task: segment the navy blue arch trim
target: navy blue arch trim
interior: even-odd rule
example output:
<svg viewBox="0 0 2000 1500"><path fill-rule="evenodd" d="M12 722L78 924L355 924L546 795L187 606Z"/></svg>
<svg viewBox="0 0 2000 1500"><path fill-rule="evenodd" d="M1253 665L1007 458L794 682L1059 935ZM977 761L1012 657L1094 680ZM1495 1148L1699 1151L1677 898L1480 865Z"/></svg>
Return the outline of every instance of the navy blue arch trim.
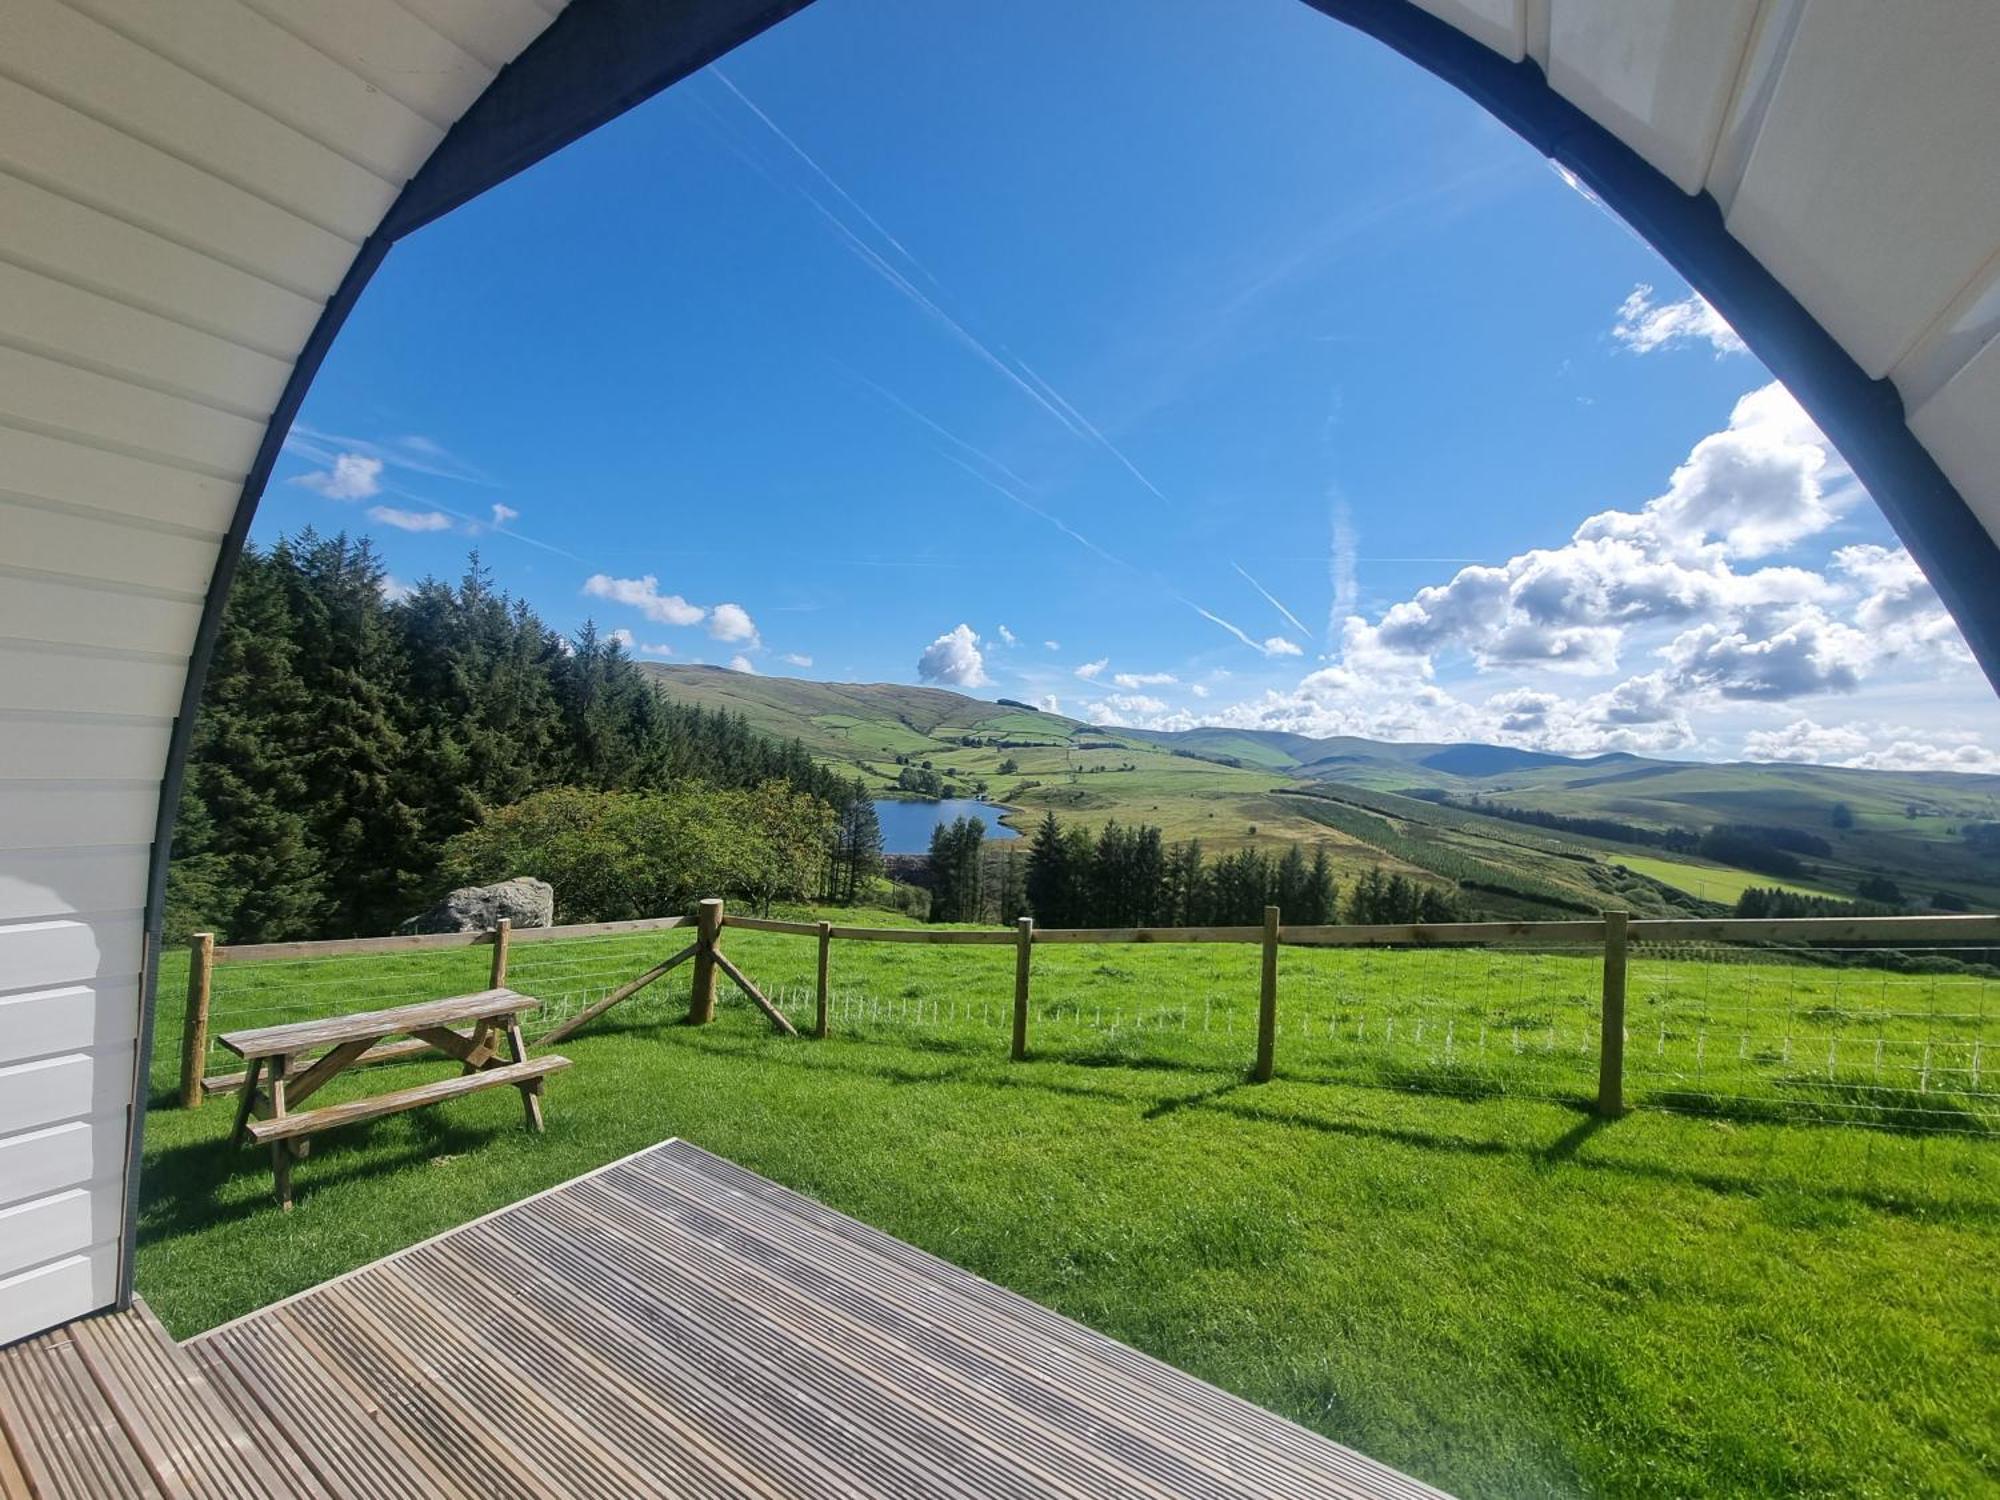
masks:
<svg viewBox="0 0 2000 1500"><path fill-rule="evenodd" d="M1990 681L2000 690L2000 547L1908 425L1901 397L1889 381L1871 378L1758 259L1728 232L1720 206L1710 194L1689 195L1553 88L1533 60L1510 61L1406 0L1306 0L1307 4L1373 37L1465 93L1544 154L1565 167L1643 236L1718 311L1809 412L1862 481L1949 610Z"/></svg>
<svg viewBox="0 0 2000 1500"><path fill-rule="evenodd" d="M211 665L228 593L255 514L286 436L331 346L394 243L666 88L798 10L809 0L574 0L488 87L446 135L362 247L314 327L288 379L245 480L211 578L171 739L150 855L140 1024L128 1145L118 1304L128 1305L133 1293L135 1231L168 865L200 697Z"/></svg>

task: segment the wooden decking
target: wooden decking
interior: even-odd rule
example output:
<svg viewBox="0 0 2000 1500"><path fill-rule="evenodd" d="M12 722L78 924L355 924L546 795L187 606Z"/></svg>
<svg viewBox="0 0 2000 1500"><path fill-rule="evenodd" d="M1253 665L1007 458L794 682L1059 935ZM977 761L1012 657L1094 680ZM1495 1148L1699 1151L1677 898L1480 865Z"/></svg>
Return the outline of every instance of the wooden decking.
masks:
<svg viewBox="0 0 2000 1500"><path fill-rule="evenodd" d="M138 1311L84 1323L0 1352L0 1419L44 1496L137 1494L531 1497L667 1496L1276 1497L1412 1500L1438 1492L683 1142L670 1141L174 1347ZM120 1320L139 1320L118 1332L153 1375L122 1382L123 1406L98 1376ZM91 1455L56 1471L36 1447ZM162 1391L175 1416L151 1415Z"/></svg>

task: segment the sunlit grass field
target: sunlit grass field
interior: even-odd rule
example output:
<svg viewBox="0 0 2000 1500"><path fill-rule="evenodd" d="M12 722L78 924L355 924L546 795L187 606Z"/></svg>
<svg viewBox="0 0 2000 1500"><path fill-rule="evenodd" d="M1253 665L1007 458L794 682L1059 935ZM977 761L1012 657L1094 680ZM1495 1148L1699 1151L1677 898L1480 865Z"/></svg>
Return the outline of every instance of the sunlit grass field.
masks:
<svg viewBox="0 0 2000 1500"><path fill-rule="evenodd" d="M228 1101L150 1116L139 1287L181 1334L212 1324L670 1135L683 1136L1449 1489L1469 1494L1977 1494L2000 1484L2000 1129L1993 1110L1986 979L1639 953L1633 965L1629 1085L1643 1109L1608 1124L1592 1116L1599 959L1594 953L1284 951L1276 1080L1249 1084L1257 979L1255 947L1038 948L1030 1061L1006 1061L1014 957L1010 949L835 944L832 1039L783 1040L726 987L716 1026L685 1028L685 969L561 1046L577 1065L550 1082L548 1133L528 1136L511 1090L324 1136L297 1170L298 1209L276 1213L263 1153L227 1149ZM217 1028L479 988L486 949L217 969ZM516 947L511 982L573 1008L680 946L682 932ZM812 941L731 931L728 951L803 1027L811 1022ZM166 975L155 1056L155 1092L170 1091L178 1047L179 977ZM379 1070L368 1089L439 1075L433 1064Z"/></svg>
<svg viewBox="0 0 2000 1500"><path fill-rule="evenodd" d="M1749 888L1778 889L1809 896L1828 896L1844 900L1840 892L1748 871L1620 853L1610 861L1706 900L1732 904Z"/></svg>

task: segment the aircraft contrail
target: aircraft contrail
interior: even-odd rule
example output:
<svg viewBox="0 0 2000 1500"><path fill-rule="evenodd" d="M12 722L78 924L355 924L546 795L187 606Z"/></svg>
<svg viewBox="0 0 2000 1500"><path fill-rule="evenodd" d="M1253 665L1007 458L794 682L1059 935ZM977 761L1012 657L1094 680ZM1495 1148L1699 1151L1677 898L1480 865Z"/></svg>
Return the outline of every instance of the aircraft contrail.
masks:
<svg viewBox="0 0 2000 1500"><path fill-rule="evenodd" d="M1238 563L1231 563L1236 571L1285 618L1299 631L1310 638L1311 631L1289 609L1245 569Z"/></svg>
<svg viewBox="0 0 2000 1500"><path fill-rule="evenodd" d="M1154 496L1166 502L1167 497L1124 451L1047 380L1016 356L997 352L887 260L850 227L832 208L797 183L783 182L753 161L749 163L769 180L796 193L818 212L853 254L922 312L936 321L971 352L1077 438L1097 445ZM806 151L713 64L708 71L783 144L799 157L914 270L944 294L949 290L904 248L900 241Z"/></svg>

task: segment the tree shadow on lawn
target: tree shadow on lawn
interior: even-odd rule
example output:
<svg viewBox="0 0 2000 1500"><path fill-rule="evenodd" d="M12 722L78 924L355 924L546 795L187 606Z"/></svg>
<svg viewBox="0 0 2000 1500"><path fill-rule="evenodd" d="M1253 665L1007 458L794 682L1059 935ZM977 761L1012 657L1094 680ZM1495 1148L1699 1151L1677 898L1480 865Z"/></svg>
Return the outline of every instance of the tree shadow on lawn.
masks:
<svg viewBox="0 0 2000 1500"><path fill-rule="evenodd" d="M1265 1087L1238 1076L1185 1095L1147 1100L1131 1091L1050 1077L1046 1071L1021 1072L990 1062L937 1069L914 1068L857 1056L854 1048L813 1062L762 1046L703 1036L705 1050L792 1068L821 1067L872 1077L897 1086L952 1084L996 1090L1022 1089L1114 1105L1139 1106L1139 1119L1150 1123L1181 1113L1207 1111L1257 1125L1307 1130L1326 1135L1487 1158L1518 1158L1539 1172L1560 1169L1612 1174L1701 1189L1725 1197L1760 1199L1775 1193L1821 1197L1901 1218L2000 1227L2000 1199L1985 1202L1822 1182L1808 1183L1584 1152L1602 1134L1615 1143L1620 1122L1596 1115L1585 1101L1538 1098L1524 1101L1579 1116L1558 1135L1542 1142L1468 1136L1401 1125L1334 1117L1253 1102L1242 1094ZM1782 1119L1769 1123L1810 1130L1814 1123ZM1323 1080L1279 1075L1281 1081L1319 1085ZM1334 1084L1347 1090L1368 1085Z"/></svg>

